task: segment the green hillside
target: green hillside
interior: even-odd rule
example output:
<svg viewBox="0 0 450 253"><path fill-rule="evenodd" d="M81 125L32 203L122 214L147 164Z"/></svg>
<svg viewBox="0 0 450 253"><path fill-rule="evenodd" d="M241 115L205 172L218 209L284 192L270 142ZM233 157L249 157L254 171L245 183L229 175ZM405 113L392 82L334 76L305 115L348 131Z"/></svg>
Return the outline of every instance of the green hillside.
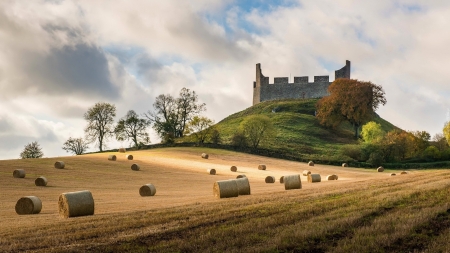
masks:
<svg viewBox="0 0 450 253"><path fill-rule="evenodd" d="M308 159L331 160L341 160L346 158L340 155L340 148L346 144L355 144L359 142L353 138L354 133L350 124L344 123L335 129L331 129L321 126L315 117L315 105L319 99L297 100L291 100L280 100L263 102L231 115L216 124L220 131L223 143L231 143L231 139L233 135L239 128L240 123L247 117L251 115L260 114L266 115L272 120L277 132L275 138L262 143L259 147L263 148L291 154L295 154ZM383 130L387 132L396 128L395 126L381 118L378 117L373 120L382 125Z"/></svg>

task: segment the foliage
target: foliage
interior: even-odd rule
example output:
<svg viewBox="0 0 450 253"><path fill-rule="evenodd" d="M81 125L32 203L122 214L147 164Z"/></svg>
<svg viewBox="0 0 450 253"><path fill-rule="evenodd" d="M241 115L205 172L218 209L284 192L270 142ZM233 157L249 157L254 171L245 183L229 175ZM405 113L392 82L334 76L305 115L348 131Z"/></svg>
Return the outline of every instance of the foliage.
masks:
<svg viewBox="0 0 450 253"><path fill-rule="evenodd" d="M36 158L40 158L44 155L40 146L37 141L34 141L24 146L24 150L20 153L20 157L21 159Z"/></svg>
<svg viewBox="0 0 450 253"><path fill-rule="evenodd" d="M136 147L138 147L142 144L146 144L150 143L149 135L146 130L150 123L147 119L141 118L139 116L134 110L129 110L125 116L119 120L114 130L116 135L116 139L120 141L127 140L131 139Z"/></svg>
<svg viewBox="0 0 450 253"><path fill-rule="evenodd" d="M445 137L443 133L437 133L432 137L433 142L432 144L437 147L440 152L441 152L447 149L449 146Z"/></svg>
<svg viewBox="0 0 450 253"><path fill-rule="evenodd" d="M186 88L182 88L177 99L168 94L162 94L158 96L153 104L154 111L149 111L145 114L152 124L156 132L164 139L168 139L167 136L173 136L173 138L183 137L187 122L191 121L193 117L199 115L199 113L206 110L205 104L198 103L198 97L196 93Z"/></svg>
<svg viewBox="0 0 450 253"><path fill-rule="evenodd" d="M424 158L430 159L433 160L438 160L441 156L441 154L437 147L433 146L428 146L423 152L422 154Z"/></svg>
<svg viewBox="0 0 450 253"><path fill-rule="evenodd" d="M215 144L220 144L222 141L220 130L219 131L218 127L214 126L213 125L210 137L212 143Z"/></svg>
<svg viewBox="0 0 450 253"><path fill-rule="evenodd" d="M101 102L100 103L96 103L93 107L89 108L87 112L84 115L84 119L88 121L88 125L85 129L86 138L89 142L93 142L97 141L100 151L103 151L104 143L109 137L113 136L114 129L113 125L116 114L116 109L115 105L107 103Z"/></svg>
<svg viewBox="0 0 450 253"><path fill-rule="evenodd" d="M236 131L233 135L231 140L231 144L234 146L239 147L243 147L247 146L247 139L245 135L242 131Z"/></svg>
<svg viewBox="0 0 450 253"><path fill-rule="evenodd" d="M260 142L274 137L276 133L273 125L269 117L262 115L253 115L248 117L241 122L240 127L250 144L253 148L257 148Z"/></svg>
<svg viewBox="0 0 450 253"><path fill-rule="evenodd" d="M203 143L204 143L207 138L209 138L212 132L212 127L214 123L214 121L206 117L194 116L190 122L188 124L185 130L186 134L192 134L195 138L196 142Z"/></svg>
<svg viewBox="0 0 450 253"><path fill-rule="evenodd" d="M385 94L382 86L376 85L370 82L365 82L352 79L341 78L336 80L329 86L328 91L330 95L322 98L317 105L317 118L324 126L337 127L342 121L347 121L353 126L356 139L358 136L358 131L361 126L372 119L373 119L375 110L381 105L385 105L386 101Z"/></svg>
<svg viewBox="0 0 450 253"><path fill-rule="evenodd" d="M350 144L342 146L341 150L342 154L351 158L358 161L361 160L362 152L361 146L356 144Z"/></svg>
<svg viewBox="0 0 450 253"><path fill-rule="evenodd" d="M66 151L67 152L72 152L73 154L80 155L84 153L88 148L88 143L82 138L75 138L69 137L69 139L65 142L64 143L62 149Z"/></svg>
<svg viewBox="0 0 450 253"><path fill-rule="evenodd" d="M375 142L379 142L383 137L384 133L381 127L381 125L373 121L371 121L362 126L362 128L361 135L363 140L366 142L370 143Z"/></svg>
<svg viewBox="0 0 450 253"><path fill-rule="evenodd" d="M414 151L415 155L419 155L430 145L429 142L429 141L431 137L429 133L425 131L411 131L413 132L409 132L415 137L413 140L413 144L412 144Z"/></svg>
<svg viewBox="0 0 450 253"><path fill-rule="evenodd" d="M450 121L448 122L446 122L444 126L443 131L444 136L446 139L448 144L450 145Z"/></svg>

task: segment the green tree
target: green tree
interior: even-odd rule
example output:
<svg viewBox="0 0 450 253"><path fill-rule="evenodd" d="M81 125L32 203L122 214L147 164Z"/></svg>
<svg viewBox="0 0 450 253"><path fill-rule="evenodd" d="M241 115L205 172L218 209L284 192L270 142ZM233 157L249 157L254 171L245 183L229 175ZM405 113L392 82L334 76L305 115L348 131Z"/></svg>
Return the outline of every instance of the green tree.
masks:
<svg viewBox="0 0 450 253"><path fill-rule="evenodd" d="M114 130L116 135L116 139L120 141L126 140L130 140L134 143L135 147L139 147L140 144L148 144L150 141L149 135L146 130L150 123L147 119L141 118L139 116L134 110L129 110L125 116L119 120Z"/></svg>
<svg viewBox="0 0 450 253"><path fill-rule="evenodd" d="M364 82L353 79L339 78L332 83L328 88L330 95L322 98L317 104L317 112L316 116L320 123L325 126L334 127L338 126L342 121L347 121L353 126L355 133L355 139L359 136L358 132L360 127L374 117L376 109L381 105L385 105L386 101L385 94L382 86L376 85L370 82Z"/></svg>
<svg viewBox="0 0 450 253"><path fill-rule="evenodd" d="M364 141L370 143L375 142L379 142L383 137L384 133L381 127L381 125L373 121L371 121L362 126L362 128L361 135Z"/></svg>
<svg viewBox="0 0 450 253"><path fill-rule="evenodd" d="M222 141L220 131L218 127L217 126L213 126L212 129L210 137L211 142L214 144L220 144Z"/></svg>
<svg viewBox="0 0 450 253"><path fill-rule="evenodd" d="M444 136L447 141L447 142L450 146L450 121L448 122L446 122L444 126L443 131Z"/></svg>
<svg viewBox="0 0 450 253"><path fill-rule="evenodd" d="M194 116L191 121L187 124L186 131L187 134L191 134L195 137L196 141L200 143L204 143L207 138L209 138L212 132L212 127L214 123L214 121L206 117Z"/></svg>
<svg viewBox="0 0 450 253"><path fill-rule="evenodd" d="M262 115L253 115L248 117L241 122L240 127L245 135L250 144L253 148L257 148L259 144L263 141L268 139L274 137L276 133L273 125L269 117Z"/></svg>
<svg viewBox="0 0 450 253"><path fill-rule="evenodd" d="M433 136L432 141L433 139L433 145L437 147L440 152L444 151L445 150L449 147L446 139L443 133L437 133Z"/></svg>
<svg viewBox="0 0 450 253"><path fill-rule="evenodd" d="M433 146L429 146L423 151L422 155L423 157L428 159L437 160L441 157L441 153L439 151L437 147Z"/></svg>
<svg viewBox="0 0 450 253"><path fill-rule="evenodd" d="M44 155L40 146L37 141L32 142L24 146L24 150L20 153L20 157L21 159L36 158L40 158Z"/></svg>
<svg viewBox="0 0 450 253"><path fill-rule="evenodd" d="M84 153L88 148L88 143L82 138L75 138L69 137L69 138L63 145L62 149L66 151L67 152L71 152L77 155L80 155Z"/></svg>
<svg viewBox="0 0 450 253"><path fill-rule="evenodd" d="M113 124L114 122L114 118L116 115L116 109L115 105L110 104L101 102L102 103L97 103L87 111L84 115L84 119L88 121L88 125L85 129L86 138L89 142L93 142L97 141L100 151L103 151L104 143L109 137L113 136L114 130Z"/></svg>

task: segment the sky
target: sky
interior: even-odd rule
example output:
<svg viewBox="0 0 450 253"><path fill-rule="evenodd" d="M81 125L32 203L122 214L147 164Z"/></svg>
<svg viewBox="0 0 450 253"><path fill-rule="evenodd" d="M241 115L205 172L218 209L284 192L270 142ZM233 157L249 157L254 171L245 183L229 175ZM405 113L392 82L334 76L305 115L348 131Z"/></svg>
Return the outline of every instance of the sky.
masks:
<svg viewBox="0 0 450 253"><path fill-rule="evenodd" d="M220 0L133 0L1 0L0 5L0 159L17 159L26 144L38 141L46 158L69 155L61 147L69 137L84 137L86 122L83 118L84 113L97 102L113 103L117 109L116 122L132 109L141 114L153 109L152 104L159 94L169 94L176 96L183 87L195 91L201 103L206 103L207 111L202 114L218 122L229 115L251 106L256 63L260 63L264 74L273 83L273 77L297 76L330 75L330 81L334 81L334 71L344 66L346 60L351 60L351 77L381 85L386 92L387 104L376 111L380 116L402 129L428 131L432 136L441 131L450 114L450 1L444 0L421 1L403 0L358 1L354 0L279 1L250 0L246 1ZM127 147L131 142L120 142L110 139L107 143L108 148ZM150 129L152 143L160 143L154 131ZM89 151L99 150L95 144L91 144Z"/></svg>

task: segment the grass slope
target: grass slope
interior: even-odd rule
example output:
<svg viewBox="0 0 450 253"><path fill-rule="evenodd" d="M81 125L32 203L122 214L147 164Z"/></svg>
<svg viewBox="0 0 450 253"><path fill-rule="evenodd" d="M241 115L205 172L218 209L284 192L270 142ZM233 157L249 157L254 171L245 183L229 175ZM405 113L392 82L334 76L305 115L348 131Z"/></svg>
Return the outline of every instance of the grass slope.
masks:
<svg viewBox="0 0 450 253"><path fill-rule="evenodd" d="M272 121L277 131L275 138L262 143L260 147L277 150L281 152L300 154L311 159L330 160L339 160L342 158L339 151L342 145L358 143L353 137L354 133L350 124L344 123L336 129L331 129L321 126L315 117L315 106L318 100L316 99L309 99L307 100L283 100L263 102L231 115L221 121L217 125L221 132L223 141L227 143L231 142L231 138L239 127L239 125L246 117L257 114L262 114L268 116ZM387 132L396 128L395 126L380 117L373 119L381 125L383 130Z"/></svg>

